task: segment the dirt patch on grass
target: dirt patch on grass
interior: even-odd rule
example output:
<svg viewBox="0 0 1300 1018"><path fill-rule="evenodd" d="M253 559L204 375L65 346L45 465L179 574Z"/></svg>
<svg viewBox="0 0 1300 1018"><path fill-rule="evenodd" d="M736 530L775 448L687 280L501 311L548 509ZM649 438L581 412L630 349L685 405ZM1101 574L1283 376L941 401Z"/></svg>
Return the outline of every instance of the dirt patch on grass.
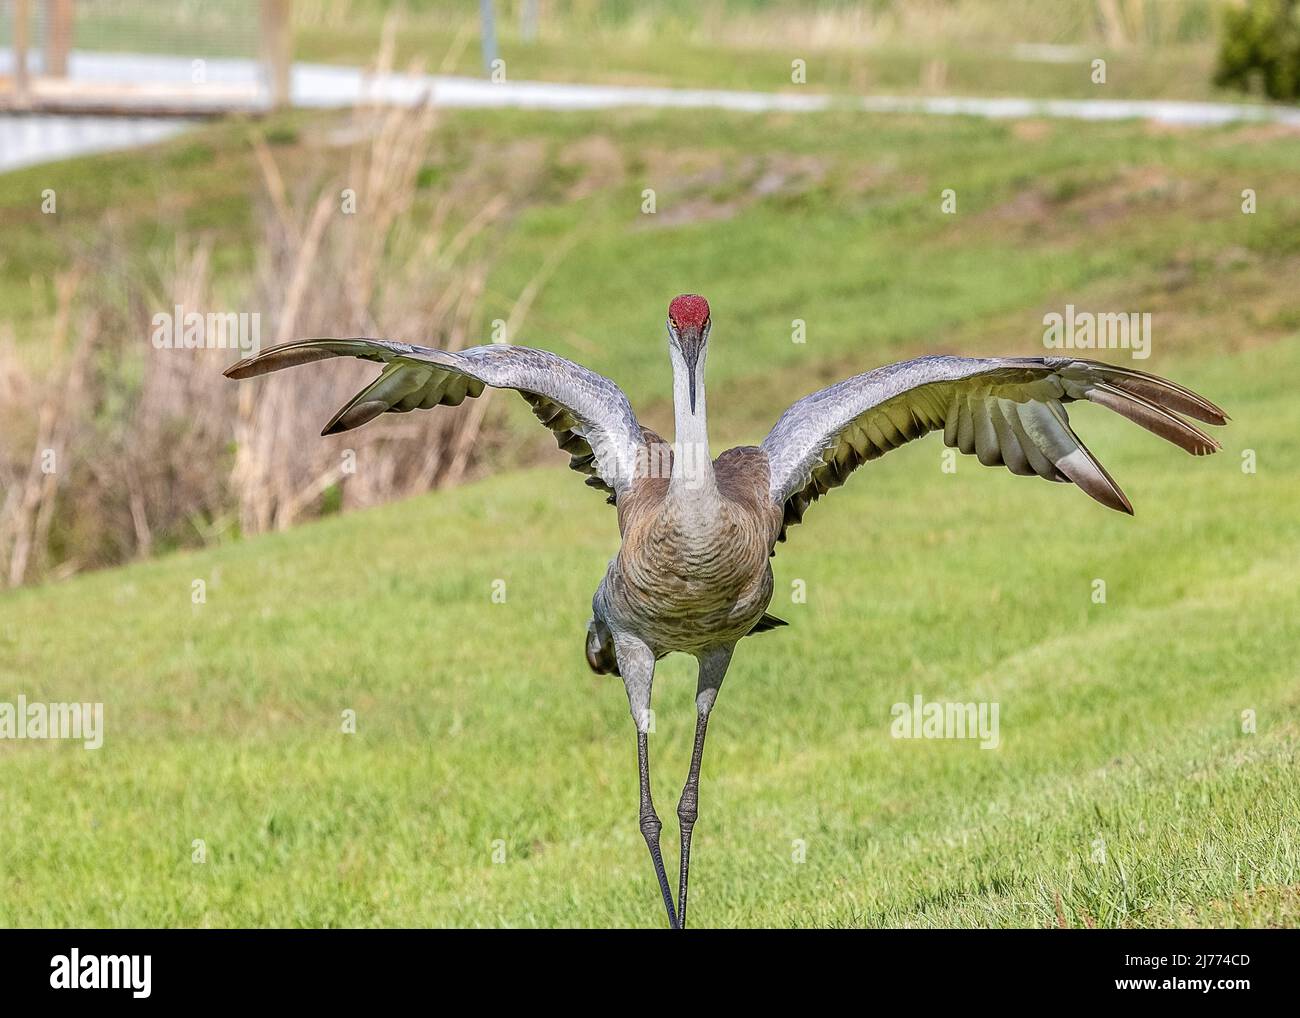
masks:
<svg viewBox="0 0 1300 1018"><path fill-rule="evenodd" d="M1002 223L1010 222L1026 224L1046 222L1051 214L1052 207L1047 195L1038 189L1026 189L1011 199L985 212L979 218L989 222Z"/></svg>
<svg viewBox="0 0 1300 1018"><path fill-rule="evenodd" d="M762 156L741 156L700 166L697 158L683 164L678 156L670 156L662 161L653 157L646 175L649 186L655 189L657 210L654 216L645 216L639 227L649 229L669 228L698 222L730 219L760 201L777 196L793 196L808 192L825 181L828 173L827 161L815 156L782 153Z"/></svg>
<svg viewBox="0 0 1300 1018"><path fill-rule="evenodd" d="M1055 131L1055 126L1051 121L1040 119L1033 120L1022 120L1014 122L1011 127L1012 134L1017 140L1035 142L1044 140L1052 136Z"/></svg>
<svg viewBox="0 0 1300 1018"><path fill-rule="evenodd" d="M573 144L566 146L556 161L560 166L575 173L576 178L566 191L566 199L579 200L601 190L615 186L623 181L626 173L625 160L621 149L606 135L590 135Z"/></svg>
<svg viewBox="0 0 1300 1018"><path fill-rule="evenodd" d="M1035 244L1068 239L1079 241L1081 231L1109 231L1127 220L1142 219L1144 229L1152 229L1151 216L1186 209L1210 185L1175 175L1160 166L1129 167L1103 179L1076 179L1066 176L1026 186L1004 201L968 218L961 224L964 230L982 231L1005 238L1008 229L1020 237L1032 237Z"/></svg>
<svg viewBox="0 0 1300 1018"><path fill-rule="evenodd" d="M1283 123L1267 123L1244 126L1220 136L1214 140L1215 147L1234 147L1245 144L1256 144L1263 145L1281 141L1291 141L1300 140L1300 126Z"/></svg>
<svg viewBox="0 0 1300 1018"><path fill-rule="evenodd" d="M1105 225L1127 217L1153 204L1164 205L1177 203L1186 199L1193 189L1189 181L1173 177L1165 169L1147 166L1125 170L1110 184L1096 191L1085 191L1064 205L1063 211L1077 215L1088 226Z"/></svg>

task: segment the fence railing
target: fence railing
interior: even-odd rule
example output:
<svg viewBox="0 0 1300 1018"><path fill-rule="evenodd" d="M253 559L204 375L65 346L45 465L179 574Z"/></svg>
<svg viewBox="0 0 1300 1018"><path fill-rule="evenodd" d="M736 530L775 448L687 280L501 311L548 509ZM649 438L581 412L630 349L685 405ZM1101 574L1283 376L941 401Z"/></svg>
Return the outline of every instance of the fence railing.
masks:
<svg viewBox="0 0 1300 1018"><path fill-rule="evenodd" d="M289 0L99 0L0 0L0 110L14 111L192 115L273 108L289 104L292 50Z"/></svg>

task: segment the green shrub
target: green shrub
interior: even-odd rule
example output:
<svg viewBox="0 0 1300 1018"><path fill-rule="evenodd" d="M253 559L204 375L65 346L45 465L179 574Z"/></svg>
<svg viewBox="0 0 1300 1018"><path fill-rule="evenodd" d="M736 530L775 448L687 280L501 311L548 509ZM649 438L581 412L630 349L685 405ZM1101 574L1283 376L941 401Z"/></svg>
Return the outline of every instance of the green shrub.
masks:
<svg viewBox="0 0 1300 1018"><path fill-rule="evenodd" d="M1249 92L1259 90L1272 99L1291 100L1300 96L1300 3L1295 0L1247 0L1244 6L1226 9L1224 17L1224 28L1214 83Z"/></svg>

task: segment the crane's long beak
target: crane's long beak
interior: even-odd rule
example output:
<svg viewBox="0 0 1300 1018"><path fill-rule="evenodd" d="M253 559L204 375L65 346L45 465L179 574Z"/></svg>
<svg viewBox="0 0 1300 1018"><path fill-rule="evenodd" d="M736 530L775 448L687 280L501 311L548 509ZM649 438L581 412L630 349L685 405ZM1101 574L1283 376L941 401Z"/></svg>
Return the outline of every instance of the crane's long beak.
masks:
<svg viewBox="0 0 1300 1018"><path fill-rule="evenodd" d="M690 410L693 416L695 412L697 397L697 383L696 372L698 360L704 345L704 341L701 331L695 328L683 328L679 334L680 348L689 373L688 378L688 387Z"/></svg>

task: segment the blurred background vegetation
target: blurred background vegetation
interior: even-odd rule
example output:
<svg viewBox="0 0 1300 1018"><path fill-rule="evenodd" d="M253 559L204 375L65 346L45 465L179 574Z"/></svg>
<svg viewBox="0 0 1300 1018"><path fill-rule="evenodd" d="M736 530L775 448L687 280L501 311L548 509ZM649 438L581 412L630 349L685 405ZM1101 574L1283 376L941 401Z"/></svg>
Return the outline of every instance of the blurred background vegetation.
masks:
<svg viewBox="0 0 1300 1018"><path fill-rule="evenodd" d="M1228 85L1243 91L1259 91L1275 100L1293 100L1300 96L1300 4L1293 0L1251 0L1245 5L1225 8L1222 41L1215 81L1218 85Z"/></svg>
<svg viewBox="0 0 1300 1018"><path fill-rule="evenodd" d="M540 1L534 35L526 32L528 0L496 0L501 52L512 78L765 90L791 89L790 61L797 57L809 62L809 85L820 91L863 93L940 93L1077 97L1096 95L1095 87L1075 70L1081 58L1105 57L1114 67L1107 96L1201 98L1217 93L1211 73L1222 5L1218 0L1062 0L1032 5L1009 0L801 0L786 4L752 0ZM431 0L406 5L397 59L421 59L448 73L481 74L476 4ZM333 63L367 60L384 17L395 6L382 0L309 2L299 5L295 20L300 57Z"/></svg>

